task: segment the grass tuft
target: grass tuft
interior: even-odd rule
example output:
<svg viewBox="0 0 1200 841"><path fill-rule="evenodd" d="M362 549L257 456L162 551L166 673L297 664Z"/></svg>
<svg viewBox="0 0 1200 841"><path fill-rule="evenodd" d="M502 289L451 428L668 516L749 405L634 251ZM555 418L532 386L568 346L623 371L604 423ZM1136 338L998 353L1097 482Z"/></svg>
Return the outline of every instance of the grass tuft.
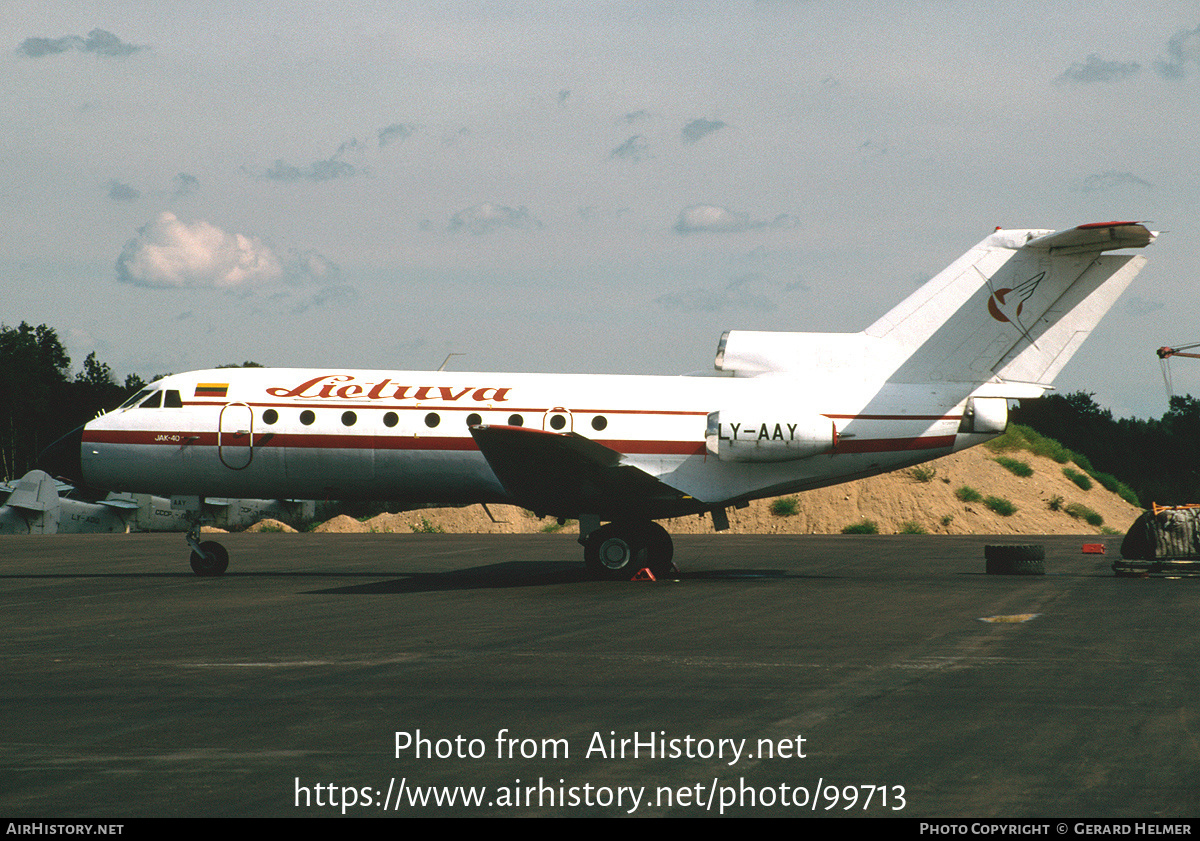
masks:
<svg viewBox="0 0 1200 841"><path fill-rule="evenodd" d="M878 526L873 520L866 519L858 523L849 525L843 528L842 534L879 534Z"/></svg>
<svg viewBox="0 0 1200 841"><path fill-rule="evenodd" d="M1078 519L1082 519L1094 527L1099 527L1103 525L1103 517L1097 512L1079 503L1071 503L1064 507L1065 512L1074 518Z"/></svg>
<svg viewBox="0 0 1200 841"><path fill-rule="evenodd" d="M965 503L978 502L983 499L982 495L975 489L965 485L958 488L955 492L955 496L961 501Z"/></svg>
<svg viewBox="0 0 1200 841"><path fill-rule="evenodd" d="M1073 482L1084 491L1090 490L1092 486L1092 481L1087 475L1068 467L1063 467L1063 475Z"/></svg>
<svg viewBox="0 0 1200 841"><path fill-rule="evenodd" d="M797 497L781 497L773 500L770 505L770 511L772 515L782 517L793 516L797 514L799 509Z"/></svg>
<svg viewBox="0 0 1200 841"><path fill-rule="evenodd" d="M1032 476L1034 472L1033 468L1027 463L1023 461L1005 456L996 456L995 461L1010 472L1019 477L1026 478Z"/></svg>
<svg viewBox="0 0 1200 841"><path fill-rule="evenodd" d="M414 533L422 533L431 534L436 533L440 534L446 532L443 528L433 523L427 517L422 517L419 525L415 523L409 525Z"/></svg>
<svg viewBox="0 0 1200 841"><path fill-rule="evenodd" d="M908 475L915 481L922 483L927 483L932 481L936 475L936 467L922 465L911 468L907 471Z"/></svg>
<svg viewBox="0 0 1200 841"><path fill-rule="evenodd" d="M1013 503L1006 499L994 496L989 496L984 499L984 504L992 511L1003 516L1010 516L1016 512L1017 508Z"/></svg>

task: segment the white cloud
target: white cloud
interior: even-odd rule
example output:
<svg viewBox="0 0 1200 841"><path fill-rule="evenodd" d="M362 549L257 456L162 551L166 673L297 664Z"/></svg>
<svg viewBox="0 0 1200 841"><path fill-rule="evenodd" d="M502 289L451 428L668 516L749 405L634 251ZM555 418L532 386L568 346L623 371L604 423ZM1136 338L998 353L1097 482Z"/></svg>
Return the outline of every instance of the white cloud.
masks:
<svg viewBox="0 0 1200 841"><path fill-rule="evenodd" d="M1155 68L1163 78L1175 80L1183 78L1188 72L1188 65L1200 65L1200 25L1196 29L1180 31L1170 38L1167 46L1168 60L1155 61Z"/></svg>
<svg viewBox="0 0 1200 841"><path fill-rule="evenodd" d="M1093 192L1102 192L1125 186L1133 186L1153 189L1153 184L1129 172L1107 171L1102 173L1092 174L1083 179L1078 188L1080 192L1088 193Z"/></svg>
<svg viewBox="0 0 1200 841"><path fill-rule="evenodd" d="M482 235L503 227L520 229L529 228L542 228L542 223L531 215L526 207L514 208L487 203L460 210L451 217L449 229L453 231L464 230L477 235Z"/></svg>
<svg viewBox="0 0 1200 841"><path fill-rule="evenodd" d="M681 210L674 228L676 232L683 234L701 232L730 232L746 230L751 225L750 214L735 212L723 207L708 205L692 205Z"/></svg>
<svg viewBox="0 0 1200 841"><path fill-rule="evenodd" d="M172 195L177 198L189 195L197 191L199 187L199 182L196 177L186 173L178 173L173 180L173 190Z"/></svg>
<svg viewBox="0 0 1200 841"><path fill-rule="evenodd" d="M760 273L754 272L731 280L722 288L709 288L695 287L675 293L664 294L655 298L654 302L665 309L691 313L698 312L719 312L741 310L767 312L777 309L777 298L793 290L794 285L786 286L781 292L779 284L769 280Z"/></svg>
<svg viewBox="0 0 1200 841"><path fill-rule="evenodd" d="M129 44L122 41L112 33L98 28L90 31L86 38L72 35L54 39L42 37L33 37L25 39L17 51L30 58L39 58L49 55L60 54L69 50L74 50L112 57L124 57L149 48L145 46Z"/></svg>
<svg viewBox="0 0 1200 841"><path fill-rule="evenodd" d="M682 129L682 138L684 143L694 143L711 133L717 131L726 126L726 123L718 120L713 122L703 118L699 118L691 121Z"/></svg>
<svg viewBox="0 0 1200 841"><path fill-rule="evenodd" d="M303 180L319 182L354 176L358 171L352 164L339 160L336 156L326 160L316 161L302 168L277 159L271 167L263 171L261 177L268 180L281 181L292 181Z"/></svg>
<svg viewBox="0 0 1200 841"><path fill-rule="evenodd" d="M1083 83L1113 83L1137 74L1141 66L1136 62L1123 62L1104 60L1094 53L1089 55L1083 63L1076 62L1056 80L1060 83L1066 82Z"/></svg>
<svg viewBox="0 0 1200 841"><path fill-rule="evenodd" d="M114 180L108 181L108 196L110 200L121 202L130 202L135 201L140 198L141 194L138 190L125 183Z"/></svg>
<svg viewBox="0 0 1200 841"><path fill-rule="evenodd" d="M376 133L379 147L381 148L395 142L401 142L407 139L417 130L417 126L413 124L407 124L397 123L378 129Z"/></svg>
<svg viewBox="0 0 1200 841"><path fill-rule="evenodd" d="M173 213L161 212L158 217L139 229L137 235L126 244L116 264L118 280L138 286L153 288L182 288L209 287L223 289L241 288L279 281L284 275L284 266L275 251L256 237L228 233L202 220L189 223L181 221Z"/></svg>
<svg viewBox="0 0 1200 841"><path fill-rule="evenodd" d="M697 204L682 209L673 228L678 234L688 234L706 232L719 232L726 233L771 228L793 228L798 226L797 220L789 214L780 214L770 220L755 220L747 213L736 212L720 206Z"/></svg>
<svg viewBox="0 0 1200 841"><path fill-rule="evenodd" d="M627 159L635 161L639 161L647 155L648 145L642 135L634 135L613 150L610 154L611 158Z"/></svg>

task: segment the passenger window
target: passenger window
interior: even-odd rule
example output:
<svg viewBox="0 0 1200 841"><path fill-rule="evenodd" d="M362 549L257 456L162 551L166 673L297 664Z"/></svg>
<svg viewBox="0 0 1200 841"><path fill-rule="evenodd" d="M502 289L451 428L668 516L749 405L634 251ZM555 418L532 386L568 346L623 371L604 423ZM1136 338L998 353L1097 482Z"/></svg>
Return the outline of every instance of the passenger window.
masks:
<svg viewBox="0 0 1200 841"><path fill-rule="evenodd" d="M591 424L594 430L601 431L605 429L607 425L607 420L602 416L595 416L592 421Z"/></svg>
<svg viewBox="0 0 1200 841"><path fill-rule="evenodd" d="M514 414L509 417L509 426L523 426L523 417L518 414Z"/></svg>
<svg viewBox="0 0 1200 841"><path fill-rule="evenodd" d="M425 418L425 423L427 427L434 428L438 426L440 422L440 416L436 413L428 413Z"/></svg>
<svg viewBox="0 0 1200 841"><path fill-rule="evenodd" d="M466 421L467 426L476 426L481 424L482 420L481 416L477 413L472 413L467 416Z"/></svg>
<svg viewBox="0 0 1200 841"><path fill-rule="evenodd" d="M315 413L311 410L304 410L300 415L300 420L302 424L307 426L313 424L315 420Z"/></svg>
<svg viewBox="0 0 1200 841"><path fill-rule="evenodd" d="M273 409L266 409L263 414L263 420L266 424L271 425L275 424L278 420L278 412Z"/></svg>
<svg viewBox="0 0 1200 841"><path fill-rule="evenodd" d="M356 414L352 411L347 411L342 414L341 419L342 425L349 427L355 424L357 419Z"/></svg>
<svg viewBox="0 0 1200 841"><path fill-rule="evenodd" d="M566 420L564 416L560 415L553 415L550 420L550 426L555 430L560 430L564 428L566 424Z"/></svg>
<svg viewBox="0 0 1200 841"><path fill-rule="evenodd" d="M386 427L391 428L395 427L398 423L398 415L394 412L387 412L384 416L383 421Z"/></svg>

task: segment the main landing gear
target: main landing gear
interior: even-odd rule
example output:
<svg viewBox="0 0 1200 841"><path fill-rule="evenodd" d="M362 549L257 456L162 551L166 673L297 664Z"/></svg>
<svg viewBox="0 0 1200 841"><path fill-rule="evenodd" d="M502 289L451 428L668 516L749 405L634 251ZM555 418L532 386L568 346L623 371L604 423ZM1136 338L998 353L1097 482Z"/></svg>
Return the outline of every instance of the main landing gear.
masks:
<svg viewBox="0 0 1200 841"><path fill-rule="evenodd" d="M192 550L190 558L191 567L196 575L210 577L223 575L227 569L229 561L228 551L220 543L213 541L199 542L200 526L197 521L186 535L186 539Z"/></svg>
<svg viewBox="0 0 1200 841"><path fill-rule="evenodd" d="M596 576L616 580L630 578L643 568L648 568L658 578L673 572L673 542L668 532L660 525L654 522L635 522L613 522L595 529L580 540L584 546L585 561L589 570Z"/></svg>

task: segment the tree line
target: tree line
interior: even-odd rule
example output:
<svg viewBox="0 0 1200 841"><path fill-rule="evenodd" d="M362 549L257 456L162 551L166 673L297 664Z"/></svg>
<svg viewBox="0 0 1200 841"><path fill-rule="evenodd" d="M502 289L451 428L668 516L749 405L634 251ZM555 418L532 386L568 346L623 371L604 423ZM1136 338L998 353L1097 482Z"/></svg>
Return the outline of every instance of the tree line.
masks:
<svg viewBox="0 0 1200 841"><path fill-rule="evenodd" d="M98 360L94 351L87 355L81 371L71 376L71 360L54 329L44 324L34 327L23 321L18 327L0 326L0 477L17 478L35 466L38 454L49 444L88 421L100 411L115 408L134 390L143 387L145 381L138 375L129 375L122 385L116 382L108 365Z"/></svg>
<svg viewBox="0 0 1200 841"><path fill-rule="evenodd" d="M1200 401L1189 395L1171 397L1168 410L1158 419L1114 418L1111 411L1098 405L1091 393L1076 392L1066 395L1051 395L1025 402L1012 411L1011 420L1028 426L1075 451L1086 455L1096 470L1111 474L1133 489L1145 508L1153 502L1165 505L1200 503Z"/></svg>
<svg viewBox="0 0 1200 841"><path fill-rule="evenodd" d="M24 321L17 328L0 324L0 478L17 478L37 465L37 457L47 446L90 420L100 412L113 409L147 384L141 375L131 374L120 383L115 380L109 365L99 360L94 352L88 354L78 372L72 375L71 360L54 329L44 324L34 327ZM245 362L240 366L227 365L217 367L262 367L253 362Z"/></svg>

